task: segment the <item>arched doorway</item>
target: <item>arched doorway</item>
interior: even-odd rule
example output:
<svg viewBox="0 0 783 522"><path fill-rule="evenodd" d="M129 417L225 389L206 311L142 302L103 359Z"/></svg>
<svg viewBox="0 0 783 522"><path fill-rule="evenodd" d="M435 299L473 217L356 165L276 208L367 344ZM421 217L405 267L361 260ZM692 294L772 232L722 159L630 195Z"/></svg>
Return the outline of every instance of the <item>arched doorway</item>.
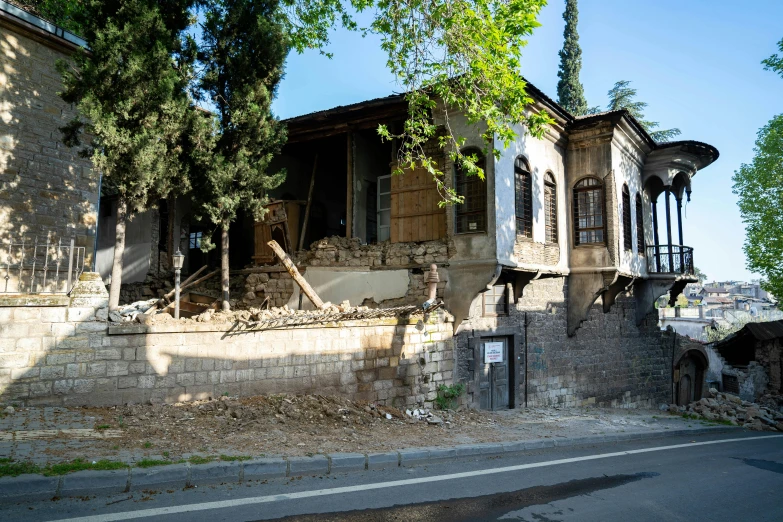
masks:
<svg viewBox="0 0 783 522"><path fill-rule="evenodd" d="M676 396L675 401L677 405L684 406L701 398L703 393L703 386L705 375L708 365L706 357L699 350L687 350L680 358L674 366Z"/></svg>

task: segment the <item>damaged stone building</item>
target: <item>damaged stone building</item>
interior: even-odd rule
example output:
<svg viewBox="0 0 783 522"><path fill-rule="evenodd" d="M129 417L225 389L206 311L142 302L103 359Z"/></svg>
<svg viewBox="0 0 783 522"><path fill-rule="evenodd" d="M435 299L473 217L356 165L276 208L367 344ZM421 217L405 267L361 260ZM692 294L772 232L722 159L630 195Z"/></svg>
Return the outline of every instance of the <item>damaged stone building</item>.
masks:
<svg viewBox="0 0 783 522"><path fill-rule="evenodd" d="M556 119L542 140L531 138L520 126L518 140L506 150L496 143L501 155L480 158L487 179L464 176L437 147L432 149L447 180L465 200L463 204L442 208L435 183L423 169L392 175L397 166L394 141L382 141L375 131L380 123L395 128L405 120L407 106L403 96L391 96L288 119L289 141L275 166L287 169L286 183L271 192L270 212L263 223L245 220L234 229L246 245L244 252L232 255L238 274L245 273L238 305L258 306L269 296L271 305L298 308L311 306L280 267L265 242L274 238L290 253L307 280L325 301L381 306L424 302L430 264L438 266L438 294L454 317L457 370L453 379L467 384L467 402L477 408L498 409L521 406L594 404L633 407L674 401L672 345L658 330L654 301L668 292L673 300L687 283L693 281L693 249L683 245L682 206L690 196L693 176L718 158L716 148L693 140L656 144L630 114L622 110L575 118L530 84L534 110L545 110ZM480 129L451 114L454 132L466 138L464 153L481 151ZM180 234L191 256L199 257L197 229Z"/></svg>
<svg viewBox="0 0 783 522"><path fill-rule="evenodd" d="M695 281L692 248L683 245L682 206L690 197L693 176L719 158L716 148L693 140L657 144L626 110L577 117L573 116L529 83L533 111L547 111L555 120L542 139L533 138L517 127L518 139L507 149L497 142L490 145L500 153L480 157L486 180L464 175L437 146L430 151L464 203L443 208L435 182L425 170L410 170L395 176L398 143L379 139L378 124L397 130L407 117L405 97L396 95L287 119L288 142L274 166L287 169L287 180L270 194L269 212L261 223L243 215L231 228L232 295L238 308L287 305L294 310L311 306L266 245L274 238L294 260L301 273L324 301L377 308L423 303L436 265L438 295L448 313L449 335L438 329L438 349L426 356L449 361L433 375L418 374L412 378L447 384L466 383L465 403L473 407L487 409L556 405L650 406L674 401L678 383L674 367L683 358L676 336L658 329L654 301L668 292L673 302L686 283ZM213 230L194 220L186 196L135 217L128 227L124 277L126 302L157 294L170 284L168 256L179 247L186 254L185 274L218 262L218 252L202 254L199 244ZM95 268L106 283L112 256L114 205L110 197L103 197L97 215L96 239ZM449 114L452 131L466 139L463 152L482 153L481 125L471 126L459 114ZM194 350L202 349L197 334L184 332L178 327L165 334L193 340ZM704 358L694 356L693 378L706 374ZM86 216L95 216L92 192L84 192ZM162 333L139 333L139 343L155 343ZM96 190L94 174L85 169L79 175ZM115 378L141 383L123 367ZM429 346L406 330L423 354ZM304 336L317 353L318 335ZM261 334L254 349L267 349ZM433 114L436 123L444 123L440 109ZM55 136L57 121L52 121L48 136ZM686 392L696 399L701 386ZM393 346L373 346L372 350L393 350ZM408 403L411 397L398 396L393 399ZM46 173L55 182L61 173ZM226 341L215 333L215 345ZM63 39L47 32L49 40Z"/></svg>

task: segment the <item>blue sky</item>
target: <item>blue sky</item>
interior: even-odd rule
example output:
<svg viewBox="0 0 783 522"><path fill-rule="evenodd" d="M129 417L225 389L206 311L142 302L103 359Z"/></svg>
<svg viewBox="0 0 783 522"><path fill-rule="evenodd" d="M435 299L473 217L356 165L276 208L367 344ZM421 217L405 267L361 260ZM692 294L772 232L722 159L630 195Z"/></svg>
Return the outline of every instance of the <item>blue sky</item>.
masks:
<svg viewBox="0 0 783 522"><path fill-rule="evenodd" d="M746 270L743 250L744 232L730 178L742 162L751 162L756 133L773 115L783 113L783 79L762 68L760 61L776 51L776 43L783 38L783 0L756 0L740 3L721 0L579 0L579 31L583 57L582 80L589 105L606 105L606 93L617 80L631 80L640 100L648 102L646 118L661 123L662 128L679 127L683 134L678 138L704 141L720 149L720 160L694 177L692 201L684 212L684 244L694 247L695 264L712 279L749 279L754 276ZM329 51L335 54L331 61L315 52L289 56L286 76L281 85L274 109L279 116L285 118L390 94L399 90L385 66L386 60L377 38L336 30ZM522 75L552 97L556 98L558 52L562 45L564 0L551 0L539 17L540 24L524 53Z"/></svg>

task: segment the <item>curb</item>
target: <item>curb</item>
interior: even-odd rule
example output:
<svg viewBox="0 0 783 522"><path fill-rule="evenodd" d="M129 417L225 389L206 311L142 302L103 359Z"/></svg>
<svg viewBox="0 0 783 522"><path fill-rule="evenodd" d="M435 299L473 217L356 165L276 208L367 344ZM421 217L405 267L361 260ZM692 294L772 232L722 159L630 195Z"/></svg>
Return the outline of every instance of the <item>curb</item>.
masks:
<svg viewBox="0 0 783 522"><path fill-rule="evenodd" d="M188 463L144 468L130 467L126 469L103 471L90 470L50 477L32 474L0 478L0 502L49 499L55 497L101 494L109 495L154 488L178 489L196 486L309 475L319 475L440 463L452 459L497 456L554 447L567 447L586 444L601 444L689 435L717 434L738 431L740 427L708 427L643 433L624 433L556 439L535 439L497 443L488 443L441 447L406 448L396 451L369 454L345 453L299 457L258 458L245 461L213 462L197 465Z"/></svg>

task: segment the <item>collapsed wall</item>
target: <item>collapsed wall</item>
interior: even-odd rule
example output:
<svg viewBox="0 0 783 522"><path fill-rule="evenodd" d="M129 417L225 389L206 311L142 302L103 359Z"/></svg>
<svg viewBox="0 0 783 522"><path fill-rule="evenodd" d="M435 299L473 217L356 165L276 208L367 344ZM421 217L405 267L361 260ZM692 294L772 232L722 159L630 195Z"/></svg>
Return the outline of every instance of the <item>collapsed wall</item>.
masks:
<svg viewBox="0 0 783 522"><path fill-rule="evenodd" d="M227 395L240 396L279 392L333 394L400 407L416 405L432 407L438 385L453 383L454 358L451 315L441 310L432 313L353 320L339 320L249 331L237 323L183 321L166 321L147 325L131 323L108 326L105 317L105 296L100 298L101 307L92 306L83 296L78 304L61 295L53 299L30 297L23 303L0 303L0 401L31 405L115 405L145 402L175 402Z"/></svg>

